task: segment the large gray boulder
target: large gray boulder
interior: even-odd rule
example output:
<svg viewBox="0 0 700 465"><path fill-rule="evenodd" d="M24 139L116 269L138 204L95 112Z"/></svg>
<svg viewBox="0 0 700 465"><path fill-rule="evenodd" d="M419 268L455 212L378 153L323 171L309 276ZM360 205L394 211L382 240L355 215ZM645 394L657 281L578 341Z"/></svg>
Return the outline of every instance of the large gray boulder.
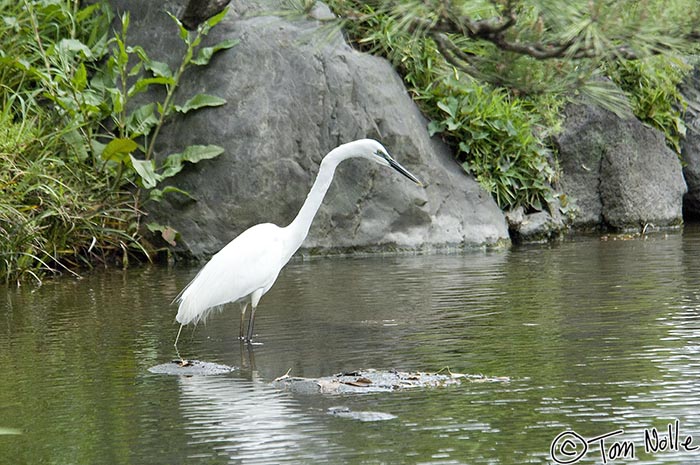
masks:
<svg viewBox="0 0 700 465"><path fill-rule="evenodd" d="M700 218L700 67L696 64L694 69L682 87L682 92L688 103L688 107L685 114L686 136L681 142L682 158L684 162L683 173L689 190L684 197L684 217L695 219Z"/></svg>
<svg viewBox="0 0 700 465"><path fill-rule="evenodd" d="M574 229L597 229L601 227L616 230L639 230L647 226L665 227L681 225L682 221L682 198L686 190L681 164L676 154L666 146L663 135L658 131L645 125L635 118L623 119L608 111L594 106L573 104L566 107L564 130L555 140L558 147L562 190L577 202L578 212L573 224Z"/></svg>
<svg viewBox="0 0 700 465"><path fill-rule="evenodd" d="M422 189L396 173L361 159L342 163L303 247L313 252L451 248L508 242L506 220L491 197L454 162L446 145L427 136L426 122L406 92L401 80L387 61L352 50L338 34L319 33L319 22L309 18L292 20L265 13L280 8L280 2L252 2L234 2L226 18L209 34L210 43L227 38L240 38L240 44L215 56L209 66L189 72L180 91L185 97L202 91L225 98L229 103L221 107L197 111L169 123L162 132L157 156L162 157L192 144L217 144L226 148L223 156L191 166L174 178L174 184L194 195L196 201L174 194L161 203L148 205L149 220L171 226L180 233L179 249L200 258L212 254L245 229L261 221L288 225L305 199L323 155L339 144L363 137L378 138L398 160L428 185ZM130 41L143 45L154 59L175 63L182 52L176 27L164 11L180 12L185 2L113 1L118 10L131 10ZM331 14L327 10L316 8L315 16Z"/></svg>

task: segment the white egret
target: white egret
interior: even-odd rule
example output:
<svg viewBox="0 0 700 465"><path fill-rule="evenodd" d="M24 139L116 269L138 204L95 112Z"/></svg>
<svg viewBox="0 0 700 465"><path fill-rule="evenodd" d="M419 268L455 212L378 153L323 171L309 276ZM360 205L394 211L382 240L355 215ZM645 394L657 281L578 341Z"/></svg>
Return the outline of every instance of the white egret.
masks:
<svg viewBox="0 0 700 465"><path fill-rule="evenodd" d="M331 183L336 167L344 160L357 157L364 158L394 169L416 183L422 185L418 179L390 156L388 152L379 142L369 139L362 139L341 145L330 152L323 158L317 177L304 203L296 217L288 226L282 227L269 223L255 225L243 232L212 257L209 261L175 299L179 304L176 320L181 324L175 342L175 351L183 325L204 320L212 310L230 302L239 302L241 306L240 338L248 342L252 341L255 313L260 299L273 285L281 270L303 243L314 218ZM246 336L243 336L245 314L248 304L252 306Z"/></svg>

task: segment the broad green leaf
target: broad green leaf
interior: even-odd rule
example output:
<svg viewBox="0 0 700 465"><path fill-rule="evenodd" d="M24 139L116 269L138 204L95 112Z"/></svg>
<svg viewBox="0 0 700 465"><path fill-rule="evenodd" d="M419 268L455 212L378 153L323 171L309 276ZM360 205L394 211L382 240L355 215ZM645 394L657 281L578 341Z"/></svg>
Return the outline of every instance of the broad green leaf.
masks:
<svg viewBox="0 0 700 465"><path fill-rule="evenodd" d="M114 161L119 163L124 162L131 153L138 148L138 144L132 140L127 138L115 138L106 145L102 151L101 155L102 159Z"/></svg>
<svg viewBox="0 0 700 465"><path fill-rule="evenodd" d="M459 144L459 149L463 152L469 154L471 151L471 144L465 141L461 141Z"/></svg>
<svg viewBox="0 0 700 465"><path fill-rule="evenodd" d="M430 137L431 137L437 133L441 132L445 129L444 128L443 124L437 121L433 120L428 124L428 129Z"/></svg>
<svg viewBox="0 0 700 465"><path fill-rule="evenodd" d="M92 53L88 46L87 46L80 41L76 39L62 39L58 44L58 48L63 52L82 53L85 58L90 58L92 55Z"/></svg>
<svg viewBox="0 0 700 465"><path fill-rule="evenodd" d="M139 61L129 70L128 75L130 77L131 77L139 75L143 66L143 62Z"/></svg>
<svg viewBox="0 0 700 465"><path fill-rule="evenodd" d="M174 84L173 78L169 77L155 77L151 78L143 78L136 81L129 89L127 93L128 97L132 97L137 94L146 90L149 86L154 84L163 85L170 85Z"/></svg>
<svg viewBox="0 0 700 465"><path fill-rule="evenodd" d="M87 71L85 67L84 63L81 62L76 69L73 77L72 81L74 88L78 91L82 91L85 89L87 82Z"/></svg>
<svg viewBox="0 0 700 465"><path fill-rule="evenodd" d="M162 238L172 246L176 246L176 240L180 234L174 228L156 223L148 223L146 226L148 230L154 233L160 233Z"/></svg>
<svg viewBox="0 0 700 465"><path fill-rule="evenodd" d="M156 232L161 232L166 226L160 224L155 222L151 222L146 224L146 228L151 232L155 233Z"/></svg>
<svg viewBox="0 0 700 465"><path fill-rule="evenodd" d="M118 37L114 37L118 47L118 53L115 54L116 58L116 63L118 68L121 69L125 68L127 66L129 59L129 55L126 50L124 42Z"/></svg>
<svg viewBox="0 0 700 465"><path fill-rule="evenodd" d="M157 77L172 78L173 74L168 64L166 63L154 60L150 60L146 62L145 67L150 71Z"/></svg>
<svg viewBox="0 0 700 465"><path fill-rule="evenodd" d="M167 13L173 20L177 25L179 29L179 33L180 37L183 41L183 42L188 43L189 41L189 32L183 25L179 19L171 13L167 11Z"/></svg>
<svg viewBox="0 0 700 465"><path fill-rule="evenodd" d="M189 112L189 111L198 109L204 107L214 107L224 105L226 102L226 100L219 97L205 94L197 94L186 102L183 106L175 105L175 110L179 112L184 114Z"/></svg>
<svg viewBox="0 0 700 465"><path fill-rule="evenodd" d="M193 200L196 200L190 193L182 189L178 188L174 186L166 186L162 191L163 194L172 193L178 193L183 195Z"/></svg>
<svg viewBox="0 0 700 465"><path fill-rule="evenodd" d="M84 160L88 158L88 148L86 142L87 142L83 135L76 129L71 129L63 133L62 138L70 147L72 153L81 160Z"/></svg>
<svg viewBox="0 0 700 465"><path fill-rule="evenodd" d="M92 149L93 156L96 160L102 157L102 154L106 145L98 141L98 140L94 138L90 141L90 145Z"/></svg>
<svg viewBox="0 0 700 465"><path fill-rule="evenodd" d="M133 137L148 134L153 127L158 124L158 118L154 111L154 103L150 103L140 107L127 116L126 126L128 133Z"/></svg>
<svg viewBox="0 0 700 465"><path fill-rule="evenodd" d="M208 19L206 22L209 27L212 28L216 25L225 17L228 12L229 8L227 7L222 10L222 11Z"/></svg>
<svg viewBox="0 0 700 465"><path fill-rule="evenodd" d="M141 46L133 46L135 47L130 47L130 51L138 56L140 60L143 64L145 68L149 70L157 77L172 77L172 73L167 63L162 62L151 59L146 52Z"/></svg>
<svg viewBox="0 0 700 465"><path fill-rule="evenodd" d="M77 21L80 22L90 18L90 17L100 5L99 3L94 3L78 10L76 17Z"/></svg>
<svg viewBox="0 0 700 465"><path fill-rule="evenodd" d="M180 153L175 153L168 156L163 165L163 170L161 174L163 179L174 176L182 170L184 166L182 162L186 161L192 163L196 163L202 160L215 158L224 152L224 148L214 145L194 145L186 148L184 152Z"/></svg>
<svg viewBox="0 0 700 465"><path fill-rule="evenodd" d="M446 102L441 101L437 103L437 106L444 111L450 116L455 119L457 111L457 102L454 98L450 97Z"/></svg>
<svg viewBox="0 0 700 465"><path fill-rule="evenodd" d="M214 45L210 47L204 47L200 49L197 55L191 62L197 65L207 65L211 59L214 54L221 50L232 48L240 42L238 39L228 39Z"/></svg>
<svg viewBox="0 0 700 465"><path fill-rule="evenodd" d="M113 89L108 89L108 94L110 95L112 103L112 111L114 115L120 115L124 107L125 96L120 92L116 89L112 88Z"/></svg>
<svg viewBox="0 0 700 465"><path fill-rule="evenodd" d="M145 63L149 63L151 61L147 54L147 53L143 47L136 45L137 46L133 46L127 47L127 51L130 53L134 53L137 55L141 62Z"/></svg>
<svg viewBox="0 0 700 465"><path fill-rule="evenodd" d="M144 188L149 189L155 187L160 179L160 176L155 171L152 160L140 160L135 158L131 155L129 155L133 168L140 177Z"/></svg>
<svg viewBox="0 0 700 465"><path fill-rule="evenodd" d="M225 150L224 148L216 145L193 145L186 148L182 155L182 159L191 163L196 163L202 160L212 159L222 154Z"/></svg>
<svg viewBox="0 0 700 465"><path fill-rule="evenodd" d="M163 169L161 173L162 180L177 175L184 167L181 153L176 153L168 156L162 167Z"/></svg>

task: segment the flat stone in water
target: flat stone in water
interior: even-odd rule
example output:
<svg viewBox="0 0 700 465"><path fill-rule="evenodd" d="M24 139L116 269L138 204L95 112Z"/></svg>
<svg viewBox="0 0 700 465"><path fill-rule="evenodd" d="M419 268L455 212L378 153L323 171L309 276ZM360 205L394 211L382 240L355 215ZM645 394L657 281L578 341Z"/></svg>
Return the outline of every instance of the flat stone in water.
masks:
<svg viewBox="0 0 700 465"><path fill-rule="evenodd" d="M332 407L327 410L330 415L366 422L386 421L397 418L397 416L392 414L380 412L366 411L353 411L346 407L342 406L335 407Z"/></svg>
<svg viewBox="0 0 700 465"><path fill-rule="evenodd" d="M204 375L215 375L229 373L235 368L225 365L195 360L181 360L172 360L170 362L154 366L148 369L149 372L157 374L181 375L185 376Z"/></svg>
<svg viewBox="0 0 700 465"><path fill-rule="evenodd" d="M460 384L464 381L473 382L509 382L509 377L486 377L481 375L428 373L424 372L413 372L387 371L368 369L318 378L312 378L292 377L285 375L274 380L272 384L278 388L304 394L333 394L356 393L389 392L403 389L443 387Z"/></svg>

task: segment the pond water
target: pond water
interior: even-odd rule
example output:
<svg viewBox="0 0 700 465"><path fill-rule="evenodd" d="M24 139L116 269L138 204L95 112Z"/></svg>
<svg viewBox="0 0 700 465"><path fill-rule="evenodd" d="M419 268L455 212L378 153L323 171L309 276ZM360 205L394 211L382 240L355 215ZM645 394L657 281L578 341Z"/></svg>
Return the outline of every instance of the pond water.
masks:
<svg viewBox="0 0 700 465"><path fill-rule="evenodd" d="M561 462L596 463L638 463L698 463L700 454L700 356L700 230L687 227L685 232L631 240L577 239L554 245L521 247L508 251L440 255L298 260L289 264L259 307L256 324L257 344L248 348L238 342L238 309L228 308L195 329L185 328L179 347L184 357L235 366L234 371L225 375L184 377L150 373L148 369L175 357L172 344L177 330L171 300L196 272L196 268L148 268L93 273L80 280L65 278L46 281L42 287L0 288L0 464L100 464L399 463L470 464L553 463L551 448L556 437L554 457ZM510 382L465 382L457 386L369 394L311 395L276 390L270 382L289 371L291 376L318 377L365 368L454 372L509 378ZM328 413L340 407L353 411L382 413L387 420L368 422Z"/></svg>

